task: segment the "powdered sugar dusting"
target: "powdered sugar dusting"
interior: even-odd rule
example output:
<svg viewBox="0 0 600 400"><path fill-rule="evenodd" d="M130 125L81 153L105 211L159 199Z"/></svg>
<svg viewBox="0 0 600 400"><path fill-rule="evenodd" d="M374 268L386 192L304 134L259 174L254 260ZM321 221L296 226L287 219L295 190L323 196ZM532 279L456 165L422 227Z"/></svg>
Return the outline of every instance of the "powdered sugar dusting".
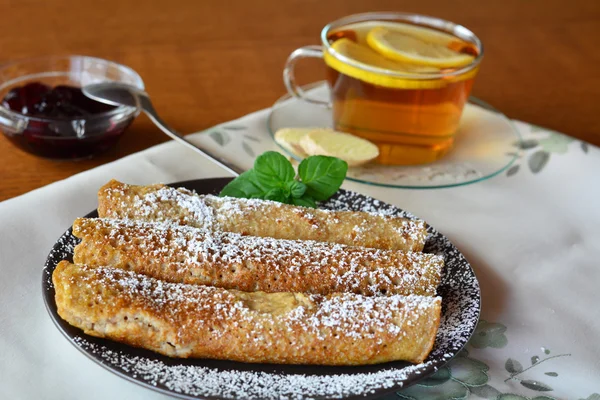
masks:
<svg viewBox="0 0 600 400"><path fill-rule="evenodd" d="M192 223L197 226L213 229L219 229L214 214L213 208L208 205L203 197L195 196L190 191L183 189L175 189L168 187L162 187L156 191L148 193L143 196L136 196L134 200L133 207L136 213L144 218L153 217L159 220L168 219L163 214L161 209L155 206L159 203L164 203L176 205L180 208L187 210L187 214L182 216L183 220L182 223Z"/></svg>
<svg viewBox="0 0 600 400"><path fill-rule="evenodd" d="M383 364L376 369L359 367L332 370L319 367L301 371L287 366L258 366L235 363L211 363L204 360L173 360L136 349L78 334L55 315L58 324L71 335L72 339L79 348L111 370L128 376L140 383L182 398L200 398L204 397L221 398L277 399L288 398L336 398L379 394L408 385L440 368L464 346L472 333L478 320L480 303L479 285L467 261L448 239L431 227L428 227L428 236L424 252L436 254L444 257L446 264L438 293L442 298L442 319L434 348L424 364L414 365L398 362ZM359 194L341 190L335 197L320 205L326 209L364 211L385 215L394 215L410 218L415 217L390 205ZM64 248L66 243L77 243L68 231L55 246L56 251L50 254L44 279L45 298L50 310L55 309L53 287L46 277L70 249ZM197 189L201 191L203 187L202 181L198 181Z"/></svg>
<svg viewBox="0 0 600 400"><path fill-rule="evenodd" d="M322 398L340 398L373 394L383 388L401 388L405 379L414 374L432 367L432 361L400 368L383 368L378 372L322 375L314 374L276 374L265 372L243 371L226 371L193 365L169 365L158 359L152 359L142 356L126 356L122 352L114 351L103 345L89 342L86 338L77 336L72 339L76 344L108 364L117 366L118 370L143 381L155 387L163 387L178 394L184 394L188 397L216 397L228 399L242 398L249 399L299 399Z"/></svg>
<svg viewBox="0 0 600 400"><path fill-rule="evenodd" d="M133 243L152 259L172 262L177 264L177 277L187 277L194 273L201 275L217 269L221 271L218 279L228 282L237 282L241 268L261 276L263 281L255 284L279 285L284 285L274 291L291 291L319 293L350 291L371 295L382 293L420 294L435 295L443 262L441 257L429 254L361 248L326 242L275 239L266 237L244 236L236 233L212 231L182 225L128 220L97 219L77 221L77 226L83 233L86 241L97 237L98 245L91 248L95 251L102 246L102 242L108 241L114 247L126 253ZM258 290L267 290L267 287L257 287ZM221 281L212 283L221 285ZM253 290L249 287L241 290Z"/></svg>
<svg viewBox="0 0 600 400"><path fill-rule="evenodd" d="M326 238L333 242L370 247L421 251L425 238L425 222L415 219L407 220L379 210L376 206L365 209L366 215L359 216L346 213L340 213L334 207L315 209L294 206L266 200L199 195L192 191L162 186L135 186L117 183L102 191L100 197L103 217L120 219L133 219L157 222L169 221L201 228L241 233L247 235L287 238L322 240ZM270 223L265 218L268 214ZM289 224L292 228L286 229Z"/></svg>

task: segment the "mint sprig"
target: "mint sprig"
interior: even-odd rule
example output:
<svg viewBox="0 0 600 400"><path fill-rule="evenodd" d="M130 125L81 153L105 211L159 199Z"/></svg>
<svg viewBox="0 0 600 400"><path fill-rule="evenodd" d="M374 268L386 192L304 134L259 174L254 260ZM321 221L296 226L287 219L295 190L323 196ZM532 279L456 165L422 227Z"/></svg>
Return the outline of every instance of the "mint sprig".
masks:
<svg viewBox="0 0 600 400"><path fill-rule="evenodd" d="M311 156L306 158L299 164L297 177L292 165L287 158L277 152L271 151L262 154L255 161L253 169L243 173L223 188L219 195L241 198L251 198L271 200L289 204L315 208L316 202L326 200L336 193L345 179L348 167L346 162L338 158L325 156Z"/></svg>

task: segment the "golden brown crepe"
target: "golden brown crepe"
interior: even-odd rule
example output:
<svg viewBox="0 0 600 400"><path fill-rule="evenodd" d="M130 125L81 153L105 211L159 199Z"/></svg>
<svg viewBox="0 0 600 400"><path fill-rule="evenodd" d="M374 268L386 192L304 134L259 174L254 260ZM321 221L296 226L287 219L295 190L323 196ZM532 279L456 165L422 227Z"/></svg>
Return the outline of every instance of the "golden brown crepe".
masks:
<svg viewBox="0 0 600 400"><path fill-rule="evenodd" d="M98 266L108 266L130 270L170 282L209 285L245 291L288 292L306 292L316 294L327 294L335 292L349 292L367 295L390 294L414 294L434 296L440 281L443 258L430 254L385 250L348 246L323 242L286 240L248 236L225 232L217 232L185 226L104 219L92 219L78 218L73 225L73 234L83 240L74 250L74 262Z"/></svg>
<svg viewBox="0 0 600 400"><path fill-rule="evenodd" d="M138 186L126 184L113 180L100 189L98 195L99 204L98 211L100 217L160 222L174 222L185 225L237 233L245 235L295 240L312 240L384 249L411 251L422 251L427 236L425 222L417 220L410 220L399 217L362 212L340 211L330 211L300 207L270 201L199 195L185 189L175 189L162 185Z"/></svg>
<svg viewBox="0 0 600 400"><path fill-rule="evenodd" d="M59 315L69 323L82 329L86 334L114 340L134 346L149 349L168 356L228 359L242 362L341 365L373 364L397 360L404 360L416 363L422 362L432 348L440 319L441 301L439 297L397 295L369 297L348 293L338 293L325 296L294 293L250 293L205 286L168 283L133 272L112 268L77 265L62 260L55 270L52 277L56 293L55 297Z"/></svg>

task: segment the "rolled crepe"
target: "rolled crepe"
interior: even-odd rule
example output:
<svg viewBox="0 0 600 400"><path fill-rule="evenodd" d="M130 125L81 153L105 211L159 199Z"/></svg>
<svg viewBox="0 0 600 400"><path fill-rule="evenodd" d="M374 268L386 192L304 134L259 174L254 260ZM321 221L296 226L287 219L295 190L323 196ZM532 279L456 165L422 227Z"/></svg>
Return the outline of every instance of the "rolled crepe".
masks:
<svg viewBox="0 0 600 400"><path fill-rule="evenodd" d="M373 249L321 242L288 240L247 236L226 232L216 232L187 226L150 223L138 221L78 218L73 225L73 234L83 240L74 250L74 262L98 266L108 266L130 270L170 282L209 285L245 291L288 292L307 292L317 294L327 294L335 292L351 292L366 295L391 294L404 294L435 295L441 278L443 258L431 254Z"/></svg>
<svg viewBox="0 0 600 400"><path fill-rule="evenodd" d="M112 180L100 189L98 195L99 206L98 211L100 217L119 219L132 219L155 222L172 222L195 227L238 233L246 235L284 239L312 240L384 249L411 251L422 251L427 236L425 223L422 221L364 212L340 211L331 211L294 206L272 201L198 195L186 189L176 189L162 185L140 186L129 185Z"/></svg>
<svg viewBox="0 0 600 400"><path fill-rule="evenodd" d="M111 268L76 265L63 260L55 270L52 277L55 288L58 314L70 324L83 330L86 334L109 339L154 351L172 357L190 357L224 359L246 362L335 365L349 365L372 364L403 359L417 364L425 359L433 346L440 319L441 301L439 297L408 296L370 297L347 293L338 293L325 296L294 293L250 293L205 286L168 283L133 272Z"/></svg>

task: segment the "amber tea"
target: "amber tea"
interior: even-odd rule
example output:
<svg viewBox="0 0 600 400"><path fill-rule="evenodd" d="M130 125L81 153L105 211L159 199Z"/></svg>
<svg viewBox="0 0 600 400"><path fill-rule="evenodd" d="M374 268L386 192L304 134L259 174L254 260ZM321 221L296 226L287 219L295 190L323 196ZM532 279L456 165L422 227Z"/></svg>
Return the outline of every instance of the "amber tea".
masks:
<svg viewBox="0 0 600 400"><path fill-rule="evenodd" d="M441 158L452 148L462 111L470 93L482 54L481 42L465 28L435 18L393 13L372 13L348 17L327 26L323 31L323 56L326 66L326 78L331 90L331 104L335 129L351 133L374 142L379 147L380 155L376 161L383 164L417 164L431 162Z"/></svg>

